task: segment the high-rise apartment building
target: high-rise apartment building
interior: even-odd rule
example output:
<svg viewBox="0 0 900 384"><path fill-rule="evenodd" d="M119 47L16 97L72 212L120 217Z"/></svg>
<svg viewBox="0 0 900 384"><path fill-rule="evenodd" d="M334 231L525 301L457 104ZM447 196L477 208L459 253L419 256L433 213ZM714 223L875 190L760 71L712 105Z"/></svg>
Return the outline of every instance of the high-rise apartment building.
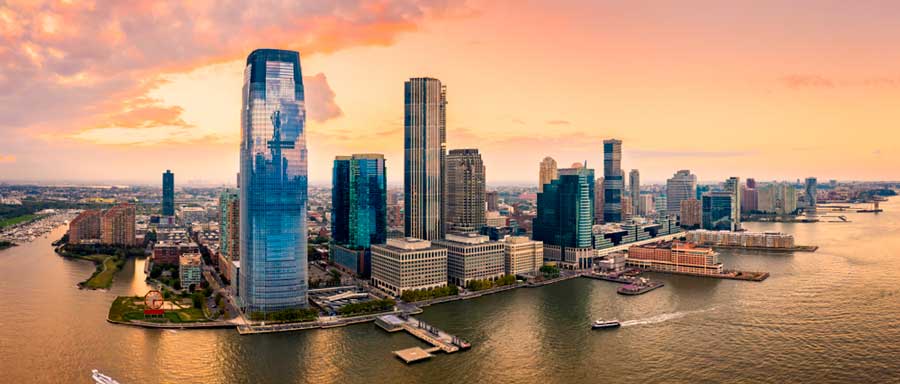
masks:
<svg viewBox="0 0 900 384"><path fill-rule="evenodd" d="M742 200L741 195L740 177L730 177L725 183L725 190L732 194L733 207L732 218L734 222L733 227L735 231L741 229L741 208L740 204Z"/></svg>
<svg viewBox="0 0 900 384"><path fill-rule="evenodd" d="M371 269L372 285L396 296L400 296L406 290L421 290L446 286L448 274L448 250L442 247L434 246L430 241L413 238L392 238L387 240L385 244L373 245L371 249L372 255L372 265Z"/></svg>
<svg viewBox="0 0 900 384"><path fill-rule="evenodd" d="M596 224L604 223L604 196L605 192L604 179L603 177L598 177L595 182L594 195L594 219Z"/></svg>
<svg viewBox="0 0 900 384"><path fill-rule="evenodd" d="M792 184L788 183L772 183L761 186L758 190L758 211L780 215L789 215L797 212L797 197L796 190Z"/></svg>
<svg viewBox="0 0 900 384"><path fill-rule="evenodd" d="M699 200L692 198L681 200L680 213L680 223L682 227L689 228L699 228L701 224L702 216L701 202Z"/></svg>
<svg viewBox="0 0 900 384"><path fill-rule="evenodd" d="M242 92L240 174L239 193L240 209L240 249L239 296L242 306L249 312L267 312L307 306L307 207L308 161L305 134L306 113L303 82L299 53L295 51L268 49L257 49L247 57Z"/></svg>
<svg viewBox="0 0 900 384"><path fill-rule="evenodd" d="M106 210L101 217L101 243L104 244L130 246L136 245L135 228L135 207L127 203L123 203Z"/></svg>
<svg viewBox="0 0 900 384"><path fill-rule="evenodd" d="M485 168L480 154L477 149L451 149L446 158L445 176L444 174L446 195L444 196L446 206L445 233L450 231L472 233L479 232L485 224Z"/></svg>
<svg viewBox="0 0 900 384"><path fill-rule="evenodd" d="M487 211L499 211L499 200L497 191L487 191L485 194L485 198L487 206Z"/></svg>
<svg viewBox="0 0 900 384"><path fill-rule="evenodd" d="M632 169L629 174L629 187L631 207L631 215L637 216L641 214L640 207L640 175L638 169Z"/></svg>
<svg viewBox="0 0 900 384"><path fill-rule="evenodd" d="M688 199L693 198L697 195L697 180L696 175L691 174L689 170L678 170L667 182L666 194L667 200L667 211L673 213L679 213L681 201Z"/></svg>
<svg viewBox="0 0 900 384"><path fill-rule="evenodd" d="M624 187L624 177L621 167L622 141L614 139L603 140L604 162L604 222L610 223L623 221L622 206L622 198Z"/></svg>
<svg viewBox="0 0 900 384"><path fill-rule="evenodd" d="M496 280L504 275L504 245L495 241L490 241L489 237L472 233L462 234L448 233L445 239L435 240L433 244L447 249L447 256L448 264L447 271L449 283L464 287L474 280Z"/></svg>
<svg viewBox="0 0 900 384"><path fill-rule="evenodd" d="M102 213L97 210L85 210L69 222L68 235L68 243L73 244L78 244L87 243L91 241L98 241L101 236L101 219Z"/></svg>
<svg viewBox="0 0 900 384"><path fill-rule="evenodd" d="M404 214L405 236L429 240L441 238L443 232L443 205L444 183L443 174L445 167L446 135L446 89L437 78L412 78L405 82L404 95Z"/></svg>
<svg viewBox="0 0 900 384"><path fill-rule="evenodd" d="M227 261L236 261L240 259L240 235L240 206L239 195L236 190L226 189L221 194L219 198L219 210L220 218L219 222L220 234L220 253L226 256Z"/></svg>
<svg viewBox="0 0 900 384"><path fill-rule="evenodd" d="M168 170L162 174L162 188L163 192L162 199L162 208L161 212L162 216L175 216L174 191L174 173Z"/></svg>
<svg viewBox="0 0 900 384"><path fill-rule="evenodd" d="M805 181L805 196L806 206L807 212L815 212L816 208L817 200L817 179L814 177L808 177Z"/></svg>
<svg viewBox="0 0 900 384"><path fill-rule="evenodd" d="M549 184L553 180L558 179L558 167L557 163L553 158L549 157L545 157L540 164L539 181L539 192L542 192L545 184Z"/></svg>
<svg viewBox="0 0 900 384"><path fill-rule="evenodd" d="M754 212L758 210L758 191L754 188L750 188L751 182L749 182L753 179L748 179L747 182L748 187L744 187L741 192L741 213L749 213Z"/></svg>

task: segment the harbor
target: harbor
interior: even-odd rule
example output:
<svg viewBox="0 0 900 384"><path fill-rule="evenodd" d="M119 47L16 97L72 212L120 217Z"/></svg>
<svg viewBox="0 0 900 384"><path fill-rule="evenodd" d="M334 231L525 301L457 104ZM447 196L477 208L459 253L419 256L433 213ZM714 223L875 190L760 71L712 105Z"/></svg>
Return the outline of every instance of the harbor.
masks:
<svg viewBox="0 0 900 384"><path fill-rule="evenodd" d="M455 336L441 330L413 317L405 315L383 315L374 320L377 326L390 333L404 331L433 347L426 349L415 347L394 351L392 353L407 364L432 358L434 353L441 351L448 354L471 348L471 344Z"/></svg>

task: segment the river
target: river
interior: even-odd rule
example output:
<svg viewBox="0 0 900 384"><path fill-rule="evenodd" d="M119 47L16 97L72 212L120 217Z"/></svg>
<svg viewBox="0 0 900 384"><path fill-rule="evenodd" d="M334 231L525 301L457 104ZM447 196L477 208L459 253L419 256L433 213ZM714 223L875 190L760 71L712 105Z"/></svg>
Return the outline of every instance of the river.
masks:
<svg viewBox="0 0 900 384"><path fill-rule="evenodd" d="M438 356L429 361L407 366L391 355L392 350L424 345L405 333L388 334L370 323L332 329L240 337L234 330L163 331L106 324L107 307L116 295L144 294L143 260L129 260L109 291L84 291L75 287L95 269L89 262L66 260L54 254L51 242L64 234L64 228L55 229L47 238L0 252L0 366L4 383L90 383L90 370L96 368L124 383L449 383L740 382L785 383L900 382L900 204L896 198L882 205L886 212L878 214L847 213L850 223L746 223L749 230L777 230L795 234L797 243L820 245L818 252L786 254L744 251L721 251L726 268L770 271L772 277L760 283L655 274L667 286L641 296L617 296L615 284L581 278L537 289L520 289L472 300L427 307L421 319L472 342L472 351ZM589 324L594 318L619 318L625 326L613 331L590 331Z"/></svg>

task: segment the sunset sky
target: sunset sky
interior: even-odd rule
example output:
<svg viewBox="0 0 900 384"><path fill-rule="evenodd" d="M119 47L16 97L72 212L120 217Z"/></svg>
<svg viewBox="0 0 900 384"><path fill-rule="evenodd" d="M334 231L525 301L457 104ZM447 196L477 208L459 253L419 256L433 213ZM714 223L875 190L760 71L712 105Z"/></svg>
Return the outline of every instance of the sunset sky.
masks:
<svg viewBox="0 0 900 384"><path fill-rule="evenodd" d="M468 1L273 1L255 7L242 1L66 1L52 2L7 0L0 9L0 181L159 183L166 168L176 173L176 182L234 183L238 165L242 71L247 54L259 47L299 50L307 93L310 182L329 184L333 157L354 153L385 153L390 183L402 182L403 82L410 77L438 77L448 88L448 148L476 147L483 153L489 184L537 182L539 160L549 155L562 166L586 159L590 167L602 169L602 139L615 137L623 140L625 170L639 168L644 182L660 182L679 169L691 169L703 183L736 176L770 180L817 176L821 180L900 180L900 1Z"/></svg>

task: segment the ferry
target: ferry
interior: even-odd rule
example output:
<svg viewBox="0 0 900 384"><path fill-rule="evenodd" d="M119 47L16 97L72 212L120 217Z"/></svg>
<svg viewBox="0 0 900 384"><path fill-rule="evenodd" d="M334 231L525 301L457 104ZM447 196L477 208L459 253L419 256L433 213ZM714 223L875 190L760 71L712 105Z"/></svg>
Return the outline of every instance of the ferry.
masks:
<svg viewBox="0 0 900 384"><path fill-rule="evenodd" d="M92 369L92 378L96 384L120 384L119 382L104 374L100 373L97 369Z"/></svg>
<svg viewBox="0 0 900 384"><path fill-rule="evenodd" d="M592 324L592 329L598 329L617 328L621 326L620 322L617 320L604 320L595 320Z"/></svg>

